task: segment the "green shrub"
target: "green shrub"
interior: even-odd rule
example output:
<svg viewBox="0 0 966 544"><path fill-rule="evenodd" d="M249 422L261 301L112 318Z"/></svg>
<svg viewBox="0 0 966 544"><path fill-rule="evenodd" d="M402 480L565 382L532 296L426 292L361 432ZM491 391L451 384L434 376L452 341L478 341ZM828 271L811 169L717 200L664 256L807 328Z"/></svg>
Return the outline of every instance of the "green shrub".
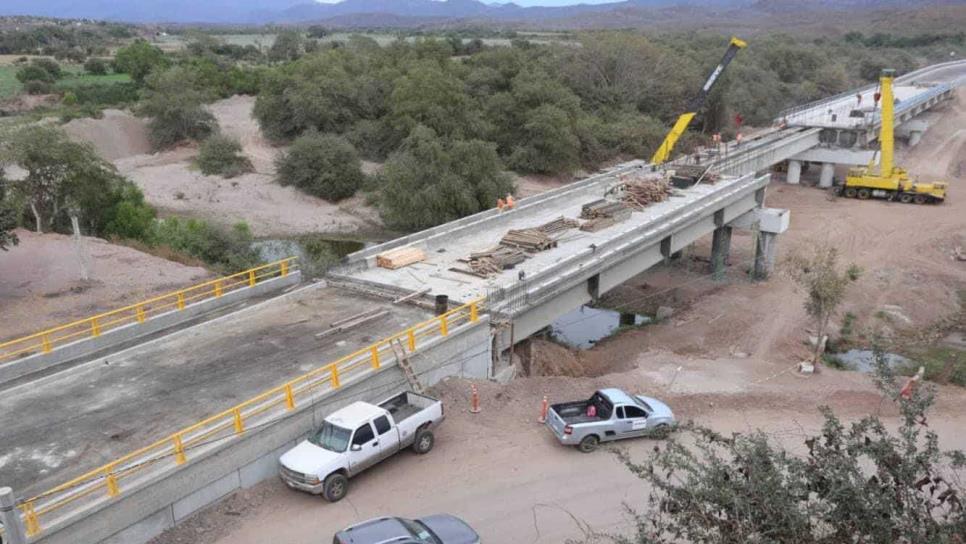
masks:
<svg viewBox="0 0 966 544"><path fill-rule="evenodd" d="M53 92L53 86L49 83L45 81L31 80L26 82L23 86L24 91L28 94L32 95L49 94Z"/></svg>
<svg viewBox="0 0 966 544"><path fill-rule="evenodd" d="M126 104L136 102L139 98L138 86L132 82L119 82L108 84L94 84L72 85L69 90L76 96L78 104L87 104L104 106Z"/></svg>
<svg viewBox="0 0 966 544"><path fill-rule="evenodd" d="M512 191L512 181L504 172L494 144L477 140L452 142L441 138L430 128L419 126L409 136L398 151L391 155L379 176L382 186L382 194L379 202L382 216L388 227L409 230L423 229L463 217L494 206L497 199Z"/></svg>
<svg viewBox="0 0 966 544"><path fill-rule="evenodd" d="M72 106L78 103L77 95L72 92L68 91L64 95L62 99L63 104L67 106Z"/></svg>
<svg viewBox="0 0 966 544"><path fill-rule="evenodd" d="M148 123L149 137L156 150L170 147L189 139L202 140L217 130L217 122L213 115L204 107L204 103L212 98L212 94L201 87L190 70L183 67L174 67L163 71L152 73L145 81L145 93L138 112L151 118Z"/></svg>
<svg viewBox="0 0 966 544"><path fill-rule="evenodd" d="M118 50L113 61L114 72L129 74L134 81L139 84L143 83L148 75L156 69L162 68L168 65L168 61L163 52L158 48L141 39L129 45Z"/></svg>
<svg viewBox="0 0 966 544"><path fill-rule="evenodd" d="M46 70L39 66L33 64L20 68L16 73L17 80L25 84L32 81L44 82L49 84L54 82L56 78L53 76Z"/></svg>
<svg viewBox="0 0 966 544"><path fill-rule="evenodd" d="M240 222L229 229L213 225L205 221L193 219L181 219L174 217L156 222L151 241L152 245L166 246L197 258L218 268L228 274L252 267L259 263L257 252L252 248L253 237L246 223Z"/></svg>
<svg viewBox="0 0 966 544"><path fill-rule="evenodd" d="M288 152L276 159L276 180L283 186L292 185L309 194L333 201L337 201L354 195L364 182L364 176L361 170L361 163L355 148L344 138L337 136L310 131L294 141Z"/></svg>
<svg viewBox="0 0 966 544"><path fill-rule="evenodd" d="M108 64L104 60L94 57L90 57L84 64L85 71L92 75L106 75L108 72Z"/></svg>
<svg viewBox="0 0 966 544"><path fill-rule="evenodd" d="M219 175L226 178L234 177L253 170L250 160L242 154L242 146L237 140L222 134L214 134L203 141L200 147L197 163L202 173L206 175Z"/></svg>

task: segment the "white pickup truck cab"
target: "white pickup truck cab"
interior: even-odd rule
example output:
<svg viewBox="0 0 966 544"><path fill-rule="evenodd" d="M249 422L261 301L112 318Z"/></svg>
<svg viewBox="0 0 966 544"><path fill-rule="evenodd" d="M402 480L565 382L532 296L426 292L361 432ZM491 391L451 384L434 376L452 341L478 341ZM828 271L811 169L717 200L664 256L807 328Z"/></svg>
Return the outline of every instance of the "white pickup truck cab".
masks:
<svg viewBox="0 0 966 544"><path fill-rule="evenodd" d="M430 451L434 444L433 430L445 419L442 402L430 397L410 392L404 392L376 405L357 401L327 416L321 428L280 457L280 477L289 487L319 495L332 502L340 501L348 492L348 479L407 447L412 447L417 454L424 454Z"/></svg>

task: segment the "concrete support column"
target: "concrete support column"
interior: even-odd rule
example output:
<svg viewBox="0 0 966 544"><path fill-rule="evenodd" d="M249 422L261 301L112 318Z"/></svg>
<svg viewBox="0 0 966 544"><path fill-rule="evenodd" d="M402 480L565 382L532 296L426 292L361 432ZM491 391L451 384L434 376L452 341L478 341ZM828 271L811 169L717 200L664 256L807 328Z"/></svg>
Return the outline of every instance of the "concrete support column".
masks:
<svg viewBox="0 0 966 544"><path fill-rule="evenodd" d="M712 277L716 281L724 280L726 268L729 261L730 247L731 243L732 227L728 226L717 227L713 232L711 258Z"/></svg>
<svg viewBox="0 0 966 544"><path fill-rule="evenodd" d="M819 183L819 187L823 188L827 188L832 187L834 178L834 169L835 165L833 163L829 163L825 162L827 163L822 163L821 167Z"/></svg>
<svg viewBox="0 0 966 544"><path fill-rule="evenodd" d="M753 271L753 278L757 280L765 280L774 268L777 243L777 233L759 232L757 237L756 250Z"/></svg>
<svg viewBox="0 0 966 544"><path fill-rule="evenodd" d="M908 145L911 147L917 145L920 141L922 137L922 131L911 131L909 135Z"/></svg>
<svg viewBox="0 0 966 544"><path fill-rule="evenodd" d="M12 489L8 487L0 487L0 522L2 522L4 530L4 544L26 544L27 540L22 522L17 508L15 504L15 500Z"/></svg>
<svg viewBox="0 0 966 544"><path fill-rule="evenodd" d="M802 162L797 160L788 160L788 170L786 178L787 183L792 184L800 184L800 179L802 167Z"/></svg>

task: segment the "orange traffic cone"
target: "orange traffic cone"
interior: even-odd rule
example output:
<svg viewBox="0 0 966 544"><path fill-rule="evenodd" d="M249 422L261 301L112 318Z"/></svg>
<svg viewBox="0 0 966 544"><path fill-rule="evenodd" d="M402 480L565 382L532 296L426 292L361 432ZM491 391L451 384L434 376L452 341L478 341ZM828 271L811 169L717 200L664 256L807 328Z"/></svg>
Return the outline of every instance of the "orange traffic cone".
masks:
<svg viewBox="0 0 966 544"><path fill-rule="evenodd" d="M470 412L475 414L481 412L480 404L480 400L478 390L475 384L471 386L471 403Z"/></svg>
<svg viewBox="0 0 966 544"><path fill-rule="evenodd" d="M542 400L540 417L538 418L538 422L542 424L546 422L547 418L549 405L548 404L548 397L545 395Z"/></svg>

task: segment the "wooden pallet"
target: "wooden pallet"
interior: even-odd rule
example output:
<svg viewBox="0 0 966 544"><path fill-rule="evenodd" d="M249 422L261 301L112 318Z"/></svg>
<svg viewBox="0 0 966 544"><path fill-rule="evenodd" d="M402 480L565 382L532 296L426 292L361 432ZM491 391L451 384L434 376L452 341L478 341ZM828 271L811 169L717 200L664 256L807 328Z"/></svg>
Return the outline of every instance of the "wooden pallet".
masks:
<svg viewBox="0 0 966 544"><path fill-rule="evenodd" d="M537 229L522 229L518 230L509 230L505 236L501 239L500 244L502 246L517 248L532 252L542 251L556 246L556 241L551 238L548 234Z"/></svg>
<svg viewBox="0 0 966 544"><path fill-rule="evenodd" d="M405 247L387 251L377 255L376 260L377 266L389 269L398 269L426 259L426 255L424 251L418 248L412 247Z"/></svg>

